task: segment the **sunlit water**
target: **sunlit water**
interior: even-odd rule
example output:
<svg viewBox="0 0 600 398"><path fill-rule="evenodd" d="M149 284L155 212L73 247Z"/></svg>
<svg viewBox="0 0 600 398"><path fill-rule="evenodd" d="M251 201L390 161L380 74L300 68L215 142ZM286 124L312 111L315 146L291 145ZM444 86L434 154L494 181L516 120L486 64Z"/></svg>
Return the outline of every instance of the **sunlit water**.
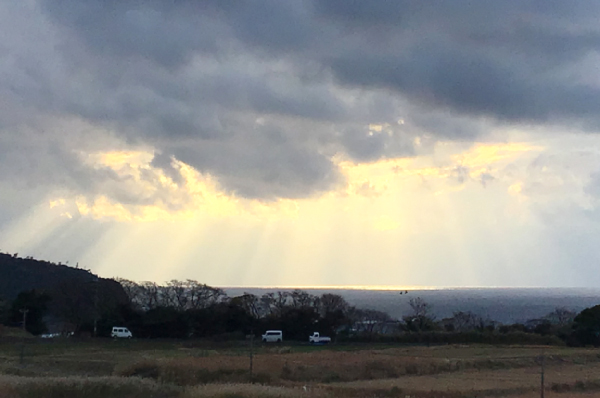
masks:
<svg viewBox="0 0 600 398"><path fill-rule="evenodd" d="M542 317L558 307L563 307L578 312L585 308L600 304L600 289L586 288L453 288L367 287L354 286L341 288L327 287L302 287L302 289L316 295L328 292L342 295L351 304L361 308L369 308L384 311L396 319L410 313L408 301L412 298L420 297L432 305L433 313L438 320L450 316L456 311L470 311L486 318L506 324L525 321ZM224 288L230 296L240 295L244 292L260 295L279 290L294 290L290 287L246 288Z"/></svg>

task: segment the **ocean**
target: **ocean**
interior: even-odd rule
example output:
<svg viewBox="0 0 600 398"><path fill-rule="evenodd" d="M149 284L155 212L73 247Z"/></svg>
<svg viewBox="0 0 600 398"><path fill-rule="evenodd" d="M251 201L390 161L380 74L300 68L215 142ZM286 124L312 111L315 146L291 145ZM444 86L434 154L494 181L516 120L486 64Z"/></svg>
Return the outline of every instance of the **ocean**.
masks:
<svg viewBox="0 0 600 398"><path fill-rule="evenodd" d="M592 288L460 288L409 290L407 294L400 294L398 290L389 290L310 288L301 289L315 295L320 295L324 293L332 293L342 295L350 304L359 308L380 310L386 312L391 316L398 319L410 313L409 299L420 297L432 306L432 312L436 319L441 319L452 316L453 312L460 311L470 311L485 318L505 324L524 322L528 320L540 318L551 312L558 307L563 307L573 311L578 312L588 307L600 304L600 289ZM246 292L259 295L280 290L290 291L290 288L250 288L230 287L224 289L230 297L238 296Z"/></svg>

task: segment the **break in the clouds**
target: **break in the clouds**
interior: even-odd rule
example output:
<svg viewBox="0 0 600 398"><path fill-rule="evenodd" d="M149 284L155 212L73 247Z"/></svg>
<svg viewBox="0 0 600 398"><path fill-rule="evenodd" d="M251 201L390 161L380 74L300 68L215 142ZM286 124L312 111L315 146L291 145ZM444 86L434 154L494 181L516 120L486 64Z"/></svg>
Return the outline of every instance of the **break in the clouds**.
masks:
<svg viewBox="0 0 600 398"><path fill-rule="evenodd" d="M500 125L567 125L594 132L598 129L600 101L597 71L600 31L596 24L600 6L594 2L518 1L495 2L397 1L206 1L201 2L30 0L1 5L2 56L1 60L2 147L38 159L37 165L20 167L18 178L36 184L47 180L39 170L62 168L63 179L72 179L85 191L90 179L112 178L104 174L82 175L69 163L64 164L78 148L72 135L102 141L101 130L131 146L144 146L167 158L171 156L217 178L223 189L241 196L271 199L304 197L336 188L344 181L333 158L338 155L360 162L415 155L414 139L425 135L440 139L475 140ZM42 148L14 143L19 135L23 141L49 141ZM79 126L62 125L63 131L56 131L57 121L78 121ZM392 126L385 131L369 130L371 124ZM57 180L55 187L73 189L72 185ZM14 167L14 163L3 158L2 168Z"/></svg>

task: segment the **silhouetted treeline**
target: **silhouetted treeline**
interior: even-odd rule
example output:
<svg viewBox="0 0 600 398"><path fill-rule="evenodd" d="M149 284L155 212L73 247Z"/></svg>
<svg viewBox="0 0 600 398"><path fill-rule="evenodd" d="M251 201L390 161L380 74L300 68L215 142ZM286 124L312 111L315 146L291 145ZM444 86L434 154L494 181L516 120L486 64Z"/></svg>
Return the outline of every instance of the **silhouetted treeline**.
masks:
<svg viewBox="0 0 600 398"><path fill-rule="evenodd" d="M410 311L399 320L393 319L384 312L351 306L342 296L335 294L314 295L302 290L278 291L257 295L249 293L230 298L224 290L191 280L182 281L172 280L162 285L151 282L138 283L122 279L103 279L85 270L28 258L19 258L17 254L0 253L0 324L26 328L31 334L54 333L108 337L113 326L127 326L137 338L188 338L241 339L251 333L258 335L269 329L283 330L285 340L305 340L315 331L333 337L335 341L381 341L403 343L447 344L458 343L525 344L559 344L600 346L600 305L586 309L577 314L565 308L558 308L544 317L517 324L503 325L470 312L457 311L450 317L439 320L435 318L430 304L417 296L409 299Z"/></svg>
<svg viewBox="0 0 600 398"><path fill-rule="evenodd" d="M128 305L122 307L121 317L103 320L103 333L108 333L110 325L118 323L128 326L139 337L210 338L240 338L249 333L258 334L270 329L281 329L285 339L305 341L314 330L331 336L340 341L384 341L404 343L446 344L459 343L524 344L600 344L600 306L585 310L579 315L564 308L559 308L539 319L534 319L522 324L503 325L470 312L457 311L450 317L439 320L435 318L430 304L418 297L414 297L409 300L411 311L400 320L393 319L384 312L353 307L342 296L330 293L317 296L302 290L269 292L259 296L248 293L235 297L228 297L223 290L190 280L182 281L173 280L163 285L150 282L137 283L126 280L118 280L128 297Z"/></svg>
<svg viewBox="0 0 600 398"><path fill-rule="evenodd" d="M172 280L162 286L152 282L137 283L119 278L119 282L128 296L128 305L121 308L121 312L111 319L103 320L102 332L108 330L108 326L120 322L130 328L134 334L140 337L161 337L194 338L238 336L253 333L258 334L270 329L283 330L285 339L307 340L308 336L316 331L334 336L342 329L351 329L355 323L374 321L374 325L379 322L391 320L388 315L380 311L359 309L348 304L342 296L328 293L317 296L301 290L271 292L259 296L249 293L230 298L222 289L213 287L191 280L182 281Z"/></svg>

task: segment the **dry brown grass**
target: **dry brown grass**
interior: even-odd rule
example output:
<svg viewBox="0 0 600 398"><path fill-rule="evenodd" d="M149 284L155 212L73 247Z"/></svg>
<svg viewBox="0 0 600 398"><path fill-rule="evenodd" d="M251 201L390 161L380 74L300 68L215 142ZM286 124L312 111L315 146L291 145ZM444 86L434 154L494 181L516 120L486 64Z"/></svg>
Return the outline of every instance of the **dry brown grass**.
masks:
<svg viewBox="0 0 600 398"><path fill-rule="evenodd" d="M116 398L174 398L180 396L181 390L173 386L161 385L152 381L138 378L96 377L92 378L72 377L48 378L38 377L0 376L0 397L13 398L49 398L68 397L103 398L107 397Z"/></svg>
<svg viewBox="0 0 600 398"><path fill-rule="evenodd" d="M429 349L423 348L391 348L379 350L347 351L321 351L298 353L277 353L273 352L256 355L254 359L254 371L266 381L319 382L348 382L360 380L370 380L385 379L416 375L432 375L489 369L496 370L535 367L538 355L542 352L541 348L446 347ZM145 376L144 367L152 366L157 378L185 385L196 384L200 382L234 382L247 381L248 358L244 356L222 355L207 356L147 361L118 368L115 374ZM545 352L548 365L573 364L597 364L600 360L597 352L589 350L550 349Z"/></svg>
<svg viewBox="0 0 600 398"><path fill-rule="evenodd" d="M265 386L263 385L233 384L223 384L219 385L209 385L201 386L189 389L183 394L182 398L234 398L238 397L243 398L312 398L322 398L331 397L332 394L322 389L305 387L306 386L296 387Z"/></svg>
<svg viewBox="0 0 600 398"><path fill-rule="evenodd" d="M0 338L5 339L32 339L35 337L28 332L25 331L21 328L11 327L0 325Z"/></svg>
<svg viewBox="0 0 600 398"><path fill-rule="evenodd" d="M466 346L359 348L353 346L344 351L337 347L261 347L254 358L254 378L248 374L249 359L243 350L213 349L176 346L153 346L146 342L134 342L130 346L117 344L96 345L88 344L54 345L44 344L31 348L24 364L20 364L15 346L0 350L0 374L11 374L23 382L18 392L14 391L16 383L0 379L0 397L10 396L32 398L49 396L36 394L49 386L58 394L67 391L89 391L88 397L95 397L95 391L111 392L103 396L125 397L150 396L142 393L181 394L186 398L203 397L225 398L271 396L289 397L304 396L327 397L404 397L408 395L426 398L445 396L449 398L492 396L527 396L539 386L539 368L535 363L542 352L546 355L548 396L569 396L596 393L595 380L600 377L600 356L596 350L559 347L516 347ZM164 397L181 395L158 395ZM129 390L131 395L122 395ZM59 375L76 377L55 377ZM147 388L160 388L155 391Z"/></svg>
<svg viewBox="0 0 600 398"><path fill-rule="evenodd" d="M137 377L153 379L163 383L167 383L182 386L191 386L200 384L217 383L249 383L254 382L267 383L271 381L271 377L263 373L256 373L250 374L247 368L208 366L204 363L191 359L184 359L180 360L148 360L117 368L114 375L125 377Z"/></svg>
<svg viewBox="0 0 600 398"><path fill-rule="evenodd" d="M328 387L339 393L347 390L349 394L356 390L371 391L386 391L395 387L404 391L415 393L437 392L452 395L459 393L473 394L477 391L477 396L488 394L493 395L511 395L515 393L538 390L540 385L540 367L530 367L529 368L515 369L486 370L482 371L470 370L460 372L434 375L409 376L393 379L386 379L329 384ZM552 391L552 386L563 385L562 391L570 393L576 392L600 390L600 364L577 365L572 363L561 366L551 366L546 368L545 376L546 390L557 394L557 391Z"/></svg>
<svg viewBox="0 0 600 398"><path fill-rule="evenodd" d="M331 397L330 393L322 389L299 387L268 386L255 384L212 384L194 387L180 388L140 378L107 377L85 378L80 377L42 378L31 378L12 376L0 376L0 397L5 398L134 398L296 398L305 397L324 398Z"/></svg>
<svg viewBox="0 0 600 398"><path fill-rule="evenodd" d="M600 392L579 392L557 393L553 392L545 392L545 398L600 398ZM539 398L540 396L539 390L534 392L530 392L526 394L521 394L512 396L511 398Z"/></svg>

